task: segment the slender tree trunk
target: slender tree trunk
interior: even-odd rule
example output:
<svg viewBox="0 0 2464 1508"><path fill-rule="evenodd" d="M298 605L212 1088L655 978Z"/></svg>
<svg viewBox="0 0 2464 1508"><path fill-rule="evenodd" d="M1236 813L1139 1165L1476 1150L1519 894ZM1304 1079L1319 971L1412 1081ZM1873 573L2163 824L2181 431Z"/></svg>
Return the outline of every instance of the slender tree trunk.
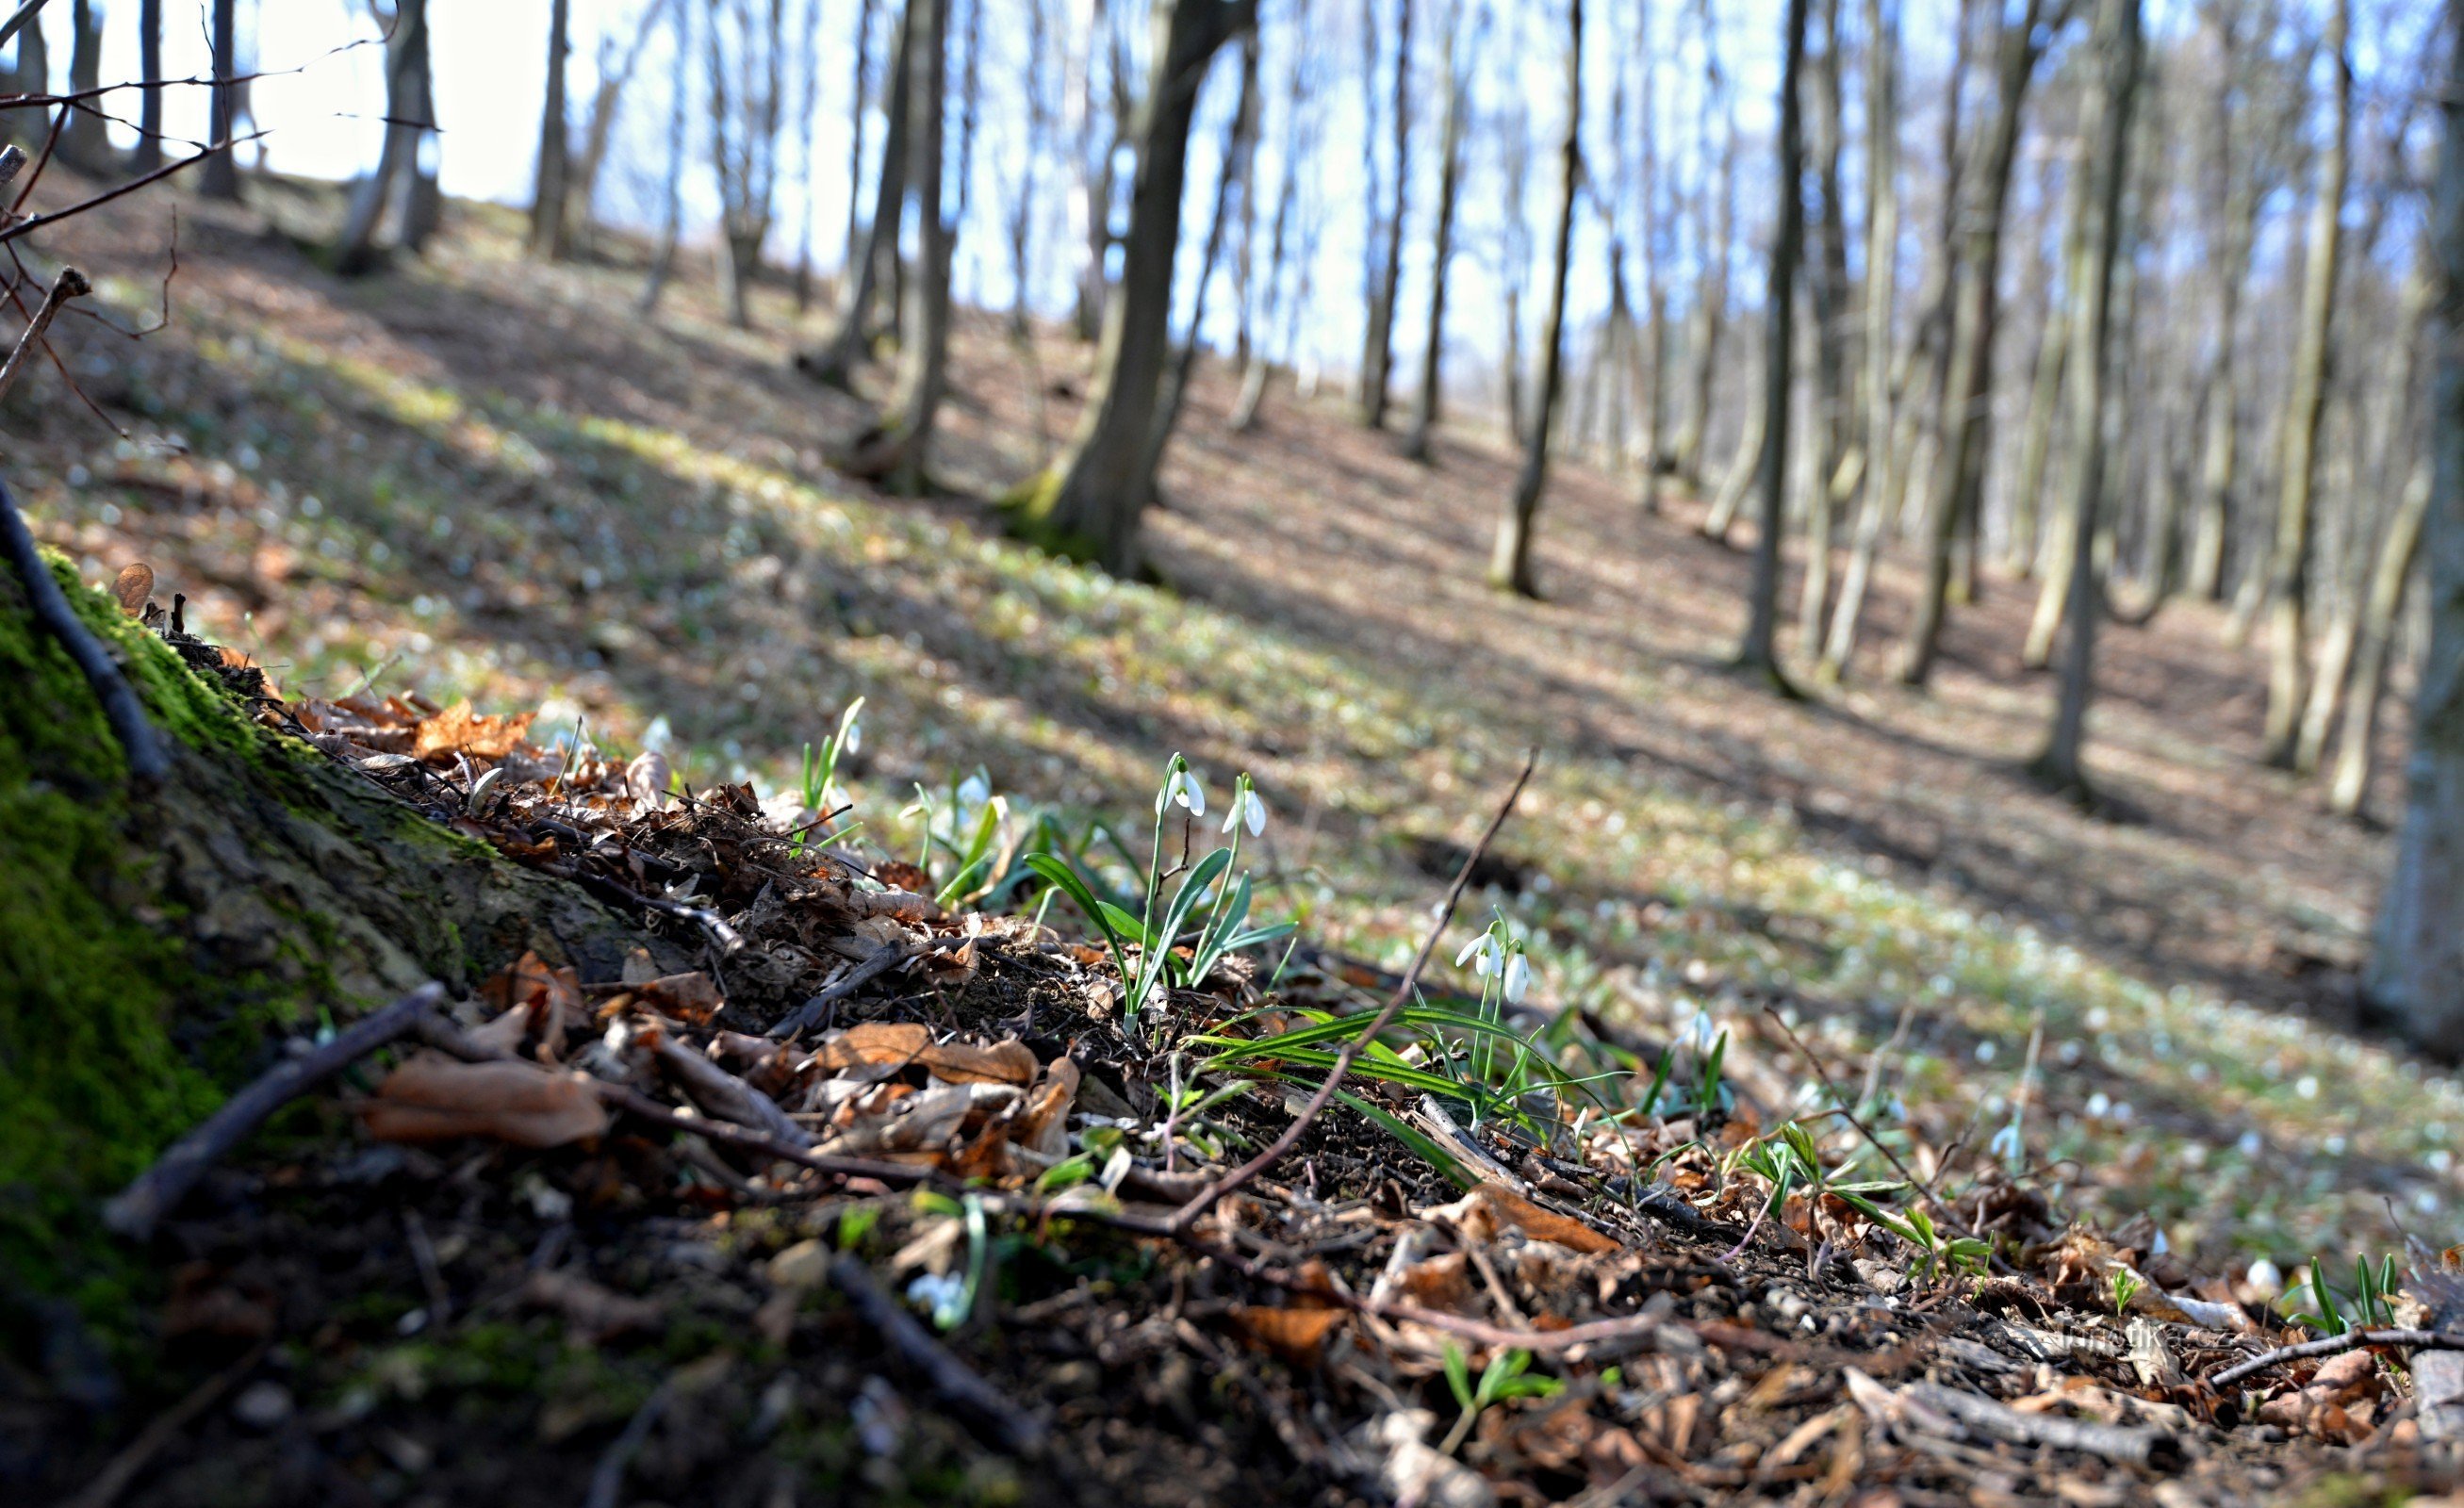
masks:
<svg viewBox="0 0 2464 1508"><path fill-rule="evenodd" d="M1031 342L1029 286L1032 280L1030 251L1039 184L1039 168L1050 133L1051 114L1040 70L1021 81L1027 108L1027 129L1017 194L1011 205L1007 228L1013 287L1008 331L1012 342L1023 348ZM1029 0L1028 55L1042 58L1047 51L1051 0Z"/></svg>
<svg viewBox="0 0 2464 1508"><path fill-rule="evenodd" d="M1899 11L1889 0L1863 0L1869 53L1866 60L1867 173L1868 207L1863 291L1866 439L1865 457L1854 542L1823 643L1818 674L1828 681L1843 677L1854 649L1859 620L1881 543L1893 471L1894 410L1892 384L1899 219L1897 73L1899 49Z"/></svg>
<svg viewBox="0 0 2464 1508"><path fill-rule="evenodd" d="M2464 1054L2464 319L2454 291L2464 285L2464 101L2453 86L2464 75L2464 8L2450 7L2437 25L2437 48L2449 60L2445 88L2437 96L2444 136L2431 215L2444 288L2435 316L2437 363L2428 422L2432 474L2424 536L2429 564L2431 640L2420 669L2407 799L2393 875L2381 903L2375 951L2365 984L2365 996L2418 1043L2450 1056Z"/></svg>
<svg viewBox="0 0 2464 1508"><path fill-rule="evenodd" d="M1734 657L1738 668L1760 672L1785 688L1777 658L1776 636L1789 422L1789 389L1793 339L1793 295L1804 231L1803 186L1804 150L1800 97L1806 43L1808 0L1787 0L1778 120L1778 208L1766 294L1765 418L1756 476L1760 496L1757 541L1749 591L1748 626Z"/></svg>
<svg viewBox="0 0 2464 1508"><path fill-rule="evenodd" d="M2072 407L2074 470L2068 514L2074 561L2060 687L2050 739L2031 768L2035 778L2050 789L2085 802L2091 794L2082 760L2087 714L2093 693L2093 654L2101 588L2094 546L2105 472L2106 381L2111 297L2119 245L2129 121L2139 69L2140 0L2101 0L2092 46L2104 76L2092 101L2092 126L2081 133L2094 153L2096 224L2079 238L2093 259L2077 263L2071 279Z"/></svg>
<svg viewBox="0 0 2464 1508"><path fill-rule="evenodd" d="M2426 453L2416 464L2382 541L2361 620L2361 639L2355 661L2351 689L2345 703L2330 789L2330 810L2351 818L2363 810L2371 775L2381 703L2384 697L2399 613L2419 555L2424 524L2432 493L2431 459Z"/></svg>
<svg viewBox="0 0 2464 1508"><path fill-rule="evenodd" d="M1449 268L1463 164L1465 126L1463 100L1467 82L1463 76L1463 62L1457 56L1461 0L1450 10L1441 58L1445 78L1440 137L1440 192L1432 236L1431 294L1427 327L1412 422L1401 450L1409 459L1429 461L1432 433L1441 415L1445 307Z"/></svg>
<svg viewBox="0 0 2464 1508"><path fill-rule="evenodd" d="M1260 49L1259 30L1253 26L1242 37L1239 95L1220 163L1216 196L1197 278L1188 329L1167 376L1150 443L1152 454L1142 465L1147 475L1155 476L1178 420L1198 358L1211 288L1236 211L1235 195L1245 198L1258 120Z"/></svg>
<svg viewBox="0 0 2464 1508"><path fill-rule="evenodd" d="M142 93L139 104L138 138L131 160L132 171L141 174L157 169L164 161L162 145L163 74L162 54L163 27L162 0L140 0L139 15L140 76L148 86Z"/></svg>
<svg viewBox="0 0 2464 1508"><path fill-rule="evenodd" d="M1091 62L1097 37L1108 43L1111 123L1101 155L1089 165L1079 186L1087 244L1077 287L1074 324L1081 340L1096 341L1105 317L1113 278L1108 261L1116 243L1111 229L1118 159L1129 143L1134 115L1129 63L1110 11L1110 0L1095 0L1090 21L1089 64L1084 122L1090 146L1096 136Z"/></svg>
<svg viewBox="0 0 2464 1508"><path fill-rule="evenodd" d="M539 129L529 242L533 254L547 260L561 260L568 254L567 194L569 179L569 128L567 99L567 65L569 54L570 0L551 0L545 91Z"/></svg>
<svg viewBox="0 0 2464 1508"><path fill-rule="evenodd" d="M1384 427L1387 417L1393 361L1393 338L1400 273L1400 255L1410 175L1410 76L1414 0L1395 0L1397 11L1393 93L1389 114L1394 156L1390 201L1383 208L1370 210L1380 223L1374 244L1382 261L1375 267L1370 296L1360 381L1360 421L1369 427Z"/></svg>
<svg viewBox="0 0 2464 1508"><path fill-rule="evenodd" d="M1898 673L1902 683L1920 687L1927 682L1936 658L1951 583L1953 546L1980 499L1991 416L1990 395L2002 231L2024 100L2042 46L2036 36L2043 0L2027 0L2017 23L2004 27L2000 37L1996 110L1976 177L1977 196L1964 246L1951 329L1949 366L1942 395L1944 442L1936 456L1933 492L1926 518L1926 570Z"/></svg>
<svg viewBox="0 0 2464 1508"><path fill-rule="evenodd" d="M1255 0L1168 0L1157 9L1154 66L1135 127L1138 150L1120 282L1107 309L1096 381L1077 437L1062 461L1014 492L1008 502L1018 530L1050 548L1096 562L1116 576L1134 576L1141 568L1140 520L1154 491L1151 444L1171 348L1169 326L1189 133L1207 61L1223 43L1254 22Z"/></svg>
<svg viewBox="0 0 2464 1508"><path fill-rule="evenodd" d="M671 28L672 55L668 125L667 156L660 233L637 304L637 312L646 318L656 310L672 272L681 236L683 178L687 150L687 127L691 81L691 3L680 0L674 11Z"/></svg>
<svg viewBox="0 0 2464 1508"><path fill-rule="evenodd" d="M58 154L67 164L90 175L101 176L112 172L114 164L105 122L101 116L85 109L71 110L59 140ZM72 43L69 82L71 92L84 95L100 85L101 18L92 0L75 0L71 10Z"/></svg>
<svg viewBox="0 0 2464 1508"><path fill-rule="evenodd" d="M211 28L211 61L213 82L209 91L209 142L218 148L201 165L200 192L206 198L236 203L242 196L232 138L236 130L237 96L236 0L212 0ZM21 37L39 35L31 25Z"/></svg>
<svg viewBox="0 0 2464 1508"><path fill-rule="evenodd" d="M1698 155L1708 153L1710 100L1716 94L1726 106L1727 123L1717 167L1717 193L1711 192L1711 165L1705 161L1698 184L1698 237L1703 251L1688 322L1687 344L1689 402L1684 422L1674 446L1674 472L1691 488L1701 490L1703 451L1707 442L1718 351L1727 300L1727 269L1734 225L1733 205L1736 142L1732 98L1720 70L1716 46L1717 25L1707 0L1698 0L1695 9L1705 55L1703 99L1696 131Z"/></svg>
<svg viewBox="0 0 2464 1508"><path fill-rule="evenodd" d="M1550 448L1562 382L1564 323L1573 236L1581 178L1581 150L1583 0L1569 0L1566 69L1566 118L1561 147L1561 201L1553 252L1549 311L1545 323L1537 404L1525 436L1525 456L1508 507L1501 516L1488 572L1490 585L1529 599L1539 596L1531 561L1532 537L1547 474Z"/></svg>
<svg viewBox="0 0 2464 1508"><path fill-rule="evenodd" d="M926 489L929 446L945 387L951 302L950 263L956 227L945 223L942 207L944 101L951 0L907 0L899 58L908 70L905 181L913 186L913 211L918 233L917 264L903 287L909 304L900 349L898 384L882 421L855 441L835 464L850 475L886 480L893 492L919 496Z"/></svg>
<svg viewBox="0 0 2464 1508"><path fill-rule="evenodd" d="M1227 426L1235 433L1246 433L1255 427L1271 367L1266 337L1272 331L1279 312L1287 313L1299 300L1283 293L1287 240L1299 188L1299 156L1304 139L1303 111L1307 98L1308 63L1302 48L1296 47L1287 82L1285 115L1286 125L1276 206L1269 234L1269 251L1259 313L1260 338L1250 345L1242 386ZM1292 18L1295 37L1307 34L1308 0L1303 0Z"/></svg>
<svg viewBox="0 0 2464 1508"><path fill-rule="evenodd" d="M2306 607L2318 436L2323 410L2346 171L2352 88L2347 53L2349 0L2332 0L2325 44L2333 74L2330 139L2321 164L2309 230L2299 333L2283 421L2280 491L2269 573L2271 668L2263 757L2270 764L2289 767L2294 761L2306 673Z"/></svg>
<svg viewBox="0 0 2464 1508"><path fill-rule="evenodd" d="M866 223L862 215L862 180L870 94L869 83L871 34L877 0L859 0L853 31L849 155L847 166L847 207L843 251L840 293L843 298L857 273L858 257L862 255Z"/></svg>
<svg viewBox="0 0 2464 1508"><path fill-rule="evenodd" d="M386 126L378 164L353 186L343 228L336 247L335 269L344 276L361 275L376 269L384 259L377 239L385 208L396 197L395 185L413 176L418 144L428 116L425 78L429 53L427 0L397 0L386 40Z"/></svg>
<svg viewBox="0 0 2464 1508"><path fill-rule="evenodd" d="M2090 213L2088 195L2093 177L2086 158L2094 145L2083 138L2064 196L2064 229L2060 242L2060 316L2050 315L2035 366L2014 502L2014 528L2009 555L2014 568L2025 559L2027 575L2041 570L2042 581L2020 660L2025 668L2047 668L2067 607L2077 557L2074 543L2078 531L2067 511L2081 495L2075 485L2053 511L2052 527L2039 545L2035 504L2045 486L2056 416L2070 384L2066 381L2073 322L2065 311L2075 303L2083 278L2096 275L2097 250L2089 244Z"/></svg>
<svg viewBox="0 0 2464 1508"><path fill-rule="evenodd" d="M1839 166L1844 128L1839 0L1823 0L1825 47L1812 79L1815 107L1815 181L1822 212L1812 222L1815 252L1806 277L1813 326L1815 407L1805 513L1806 550L1799 606L1798 638L1805 653L1818 656L1831 588L1837 492L1850 426L1850 381L1844 325L1848 292L1847 229Z"/></svg>
<svg viewBox="0 0 2464 1508"><path fill-rule="evenodd" d="M891 266L898 259L906 193L910 103L909 60L904 52L913 30L902 21L893 52L880 169L876 177L874 206L861 251L848 272L834 330L817 345L798 354L794 364L808 376L829 386L847 388L857 364L865 358L871 334L872 308Z"/></svg>

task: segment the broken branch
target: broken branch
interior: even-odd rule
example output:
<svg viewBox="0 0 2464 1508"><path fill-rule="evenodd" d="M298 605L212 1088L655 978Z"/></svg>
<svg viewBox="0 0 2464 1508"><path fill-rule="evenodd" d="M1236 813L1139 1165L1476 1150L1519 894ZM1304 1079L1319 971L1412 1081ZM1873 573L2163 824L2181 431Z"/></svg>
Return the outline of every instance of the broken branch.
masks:
<svg viewBox="0 0 2464 1508"><path fill-rule="evenodd" d="M2278 1347L2217 1372L2208 1380L2210 1386L2220 1389L2286 1361L2336 1354L2373 1345L2406 1346L2424 1349L2464 1350L2464 1333L2406 1328L2355 1331Z"/></svg>

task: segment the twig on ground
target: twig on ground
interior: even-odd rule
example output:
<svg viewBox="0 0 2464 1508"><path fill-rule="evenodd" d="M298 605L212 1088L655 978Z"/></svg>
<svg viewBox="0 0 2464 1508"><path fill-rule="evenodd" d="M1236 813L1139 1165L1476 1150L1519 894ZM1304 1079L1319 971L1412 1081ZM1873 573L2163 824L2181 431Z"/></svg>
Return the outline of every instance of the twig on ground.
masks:
<svg viewBox="0 0 2464 1508"><path fill-rule="evenodd" d="M109 1508L161 1451L185 1429L259 1365L272 1344L262 1340L238 1362L207 1379L162 1414L157 1416L93 1478L83 1490L61 1504L61 1508Z"/></svg>
<svg viewBox="0 0 2464 1508"><path fill-rule="evenodd" d="M903 944L886 943L849 969L847 973L810 998L771 1029L768 1035L775 1039L789 1039L824 1018L831 1007L866 983L914 955L914 951Z"/></svg>
<svg viewBox="0 0 2464 1508"><path fill-rule="evenodd" d="M864 1261L843 1254L834 1259L829 1270L830 1282L847 1299L857 1314L902 1362L923 1375L937 1397L989 1443L1016 1454L1037 1453L1046 1436L1045 1424L1007 1398L935 1339L876 1282Z"/></svg>
<svg viewBox="0 0 2464 1508"><path fill-rule="evenodd" d="M2366 1346L2386 1345L2446 1350L2464 1350L2464 1332L2403 1328L2349 1331L2339 1335L2281 1346L2224 1369L2207 1379L2210 1386L2220 1389L2286 1361L2337 1354Z"/></svg>
<svg viewBox="0 0 2464 1508"><path fill-rule="evenodd" d="M1955 1426L1960 1432L2010 1444L2040 1446L2080 1453L2144 1469L2158 1468L2181 1459L2181 1443L2170 1432L2151 1427L2108 1425L2053 1414L2023 1413L1994 1400L1933 1383L1910 1383L1890 1395L1905 1416L1933 1416Z"/></svg>
<svg viewBox="0 0 2464 1508"><path fill-rule="evenodd" d="M1262 1174L1292 1148L1331 1101L1356 1060L1410 1001L1420 975L1452 917L1474 870L1507 818L1533 772L1537 750L1529 753L1519 776L1458 873L1432 926L1397 990L1365 1029L1350 1038L1324 1081L1300 1113L1265 1149L1189 1201L1171 1216L1168 1227L1176 1234L1189 1229L1220 1201Z"/></svg>
<svg viewBox="0 0 2464 1508"><path fill-rule="evenodd" d="M594 1468L585 1501L585 1508L619 1508L627 1472L674 1394L673 1376L662 1381L629 1419L616 1439L604 1451Z"/></svg>
<svg viewBox="0 0 2464 1508"><path fill-rule="evenodd" d="M253 1081L163 1154L154 1165L104 1206L102 1218L106 1228L133 1239L147 1239L159 1220L173 1209L209 1167L231 1150L277 1109L358 1059L407 1035L443 1001L444 988L432 982L339 1033L329 1041L298 1057L287 1059Z"/></svg>
<svg viewBox="0 0 2464 1508"><path fill-rule="evenodd" d="M24 586L33 617L62 646L93 690L124 754L132 782L143 791L159 787L170 773L167 754L137 694L108 652L77 617L45 562L6 485L0 479L0 537Z"/></svg>

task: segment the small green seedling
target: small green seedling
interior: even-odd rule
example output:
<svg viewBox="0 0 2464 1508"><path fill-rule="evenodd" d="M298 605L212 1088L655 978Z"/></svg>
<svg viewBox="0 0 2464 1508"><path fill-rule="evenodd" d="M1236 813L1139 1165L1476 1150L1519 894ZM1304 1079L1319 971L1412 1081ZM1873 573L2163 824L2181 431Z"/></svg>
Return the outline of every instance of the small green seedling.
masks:
<svg viewBox="0 0 2464 1508"><path fill-rule="evenodd" d="M1470 1378L1467 1358L1456 1342L1446 1342L1444 1363L1448 1384L1463 1412L1439 1448L1441 1453L1451 1455L1468 1434L1481 1412L1496 1402L1524 1397L1552 1397L1562 1390L1564 1383L1555 1377L1527 1374L1532 1356L1526 1350L1501 1350L1485 1368L1476 1386Z"/></svg>
<svg viewBox="0 0 2464 1508"><path fill-rule="evenodd" d="M2110 1281L2114 1309L2118 1319L2125 1316L2132 1300L2144 1286L2142 1280L2127 1268L2119 1268L2112 1273Z"/></svg>

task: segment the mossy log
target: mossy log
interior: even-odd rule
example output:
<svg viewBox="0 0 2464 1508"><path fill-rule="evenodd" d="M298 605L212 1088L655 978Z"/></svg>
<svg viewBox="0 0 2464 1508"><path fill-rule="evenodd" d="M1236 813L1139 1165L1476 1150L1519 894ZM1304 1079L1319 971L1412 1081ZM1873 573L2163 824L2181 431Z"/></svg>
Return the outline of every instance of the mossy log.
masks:
<svg viewBox="0 0 2464 1508"><path fill-rule="evenodd" d="M137 794L94 696L61 646L33 623L22 581L0 579L0 1266L17 1290L106 1302L120 1266L90 1234L98 1203L273 1058L288 1027L341 1020L433 977L458 993L528 949L580 965L585 977L612 977L630 947L670 951L572 885L529 872L429 819L304 744L259 727L237 692L202 675L55 557L50 563L78 613L122 667L170 748L170 776L154 794Z"/></svg>

